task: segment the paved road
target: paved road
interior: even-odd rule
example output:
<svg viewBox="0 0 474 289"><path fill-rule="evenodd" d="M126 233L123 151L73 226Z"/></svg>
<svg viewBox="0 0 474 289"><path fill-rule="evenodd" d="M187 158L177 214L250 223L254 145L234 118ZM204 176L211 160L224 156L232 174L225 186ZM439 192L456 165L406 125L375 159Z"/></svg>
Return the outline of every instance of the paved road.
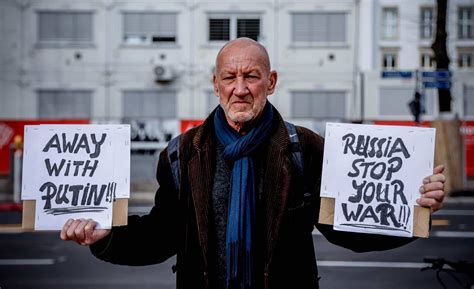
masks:
<svg viewBox="0 0 474 289"><path fill-rule="evenodd" d="M420 272L420 267L426 266L422 261L424 256L438 256L457 260L462 259L474 262L474 203L451 204L433 218L432 238L418 240L402 248L381 252L359 254L340 248L329 243L315 231L314 240L321 278L321 288L331 289L348 288L418 288L443 288L437 283L434 271ZM112 265L98 260L91 256L87 248L68 242L60 241L57 233L4 233L0 234L0 289L19 288L66 288L70 289L81 288L101 289L116 288L175 288L171 267L175 260L168 260L165 264L143 267L133 267ZM0 219L7 219L11 222L19 219L18 213L7 214L2 213ZM461 288L448 276L443 275L450 288ZM134 207L131 211L139 212L148 209L145 207Z"/></svg>

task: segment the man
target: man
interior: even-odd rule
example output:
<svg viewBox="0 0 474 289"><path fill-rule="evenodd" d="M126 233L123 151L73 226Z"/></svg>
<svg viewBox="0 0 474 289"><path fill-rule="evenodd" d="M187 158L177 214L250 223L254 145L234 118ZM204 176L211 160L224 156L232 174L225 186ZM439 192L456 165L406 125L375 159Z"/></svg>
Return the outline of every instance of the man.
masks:
<svg viewBox="0 0 474 289"><path fill-rule="evenodd" d="M332 226L317 224L320 203L319 192L323 153L323 138L304 128L296 127L304 160L303 175L296 170L291 156L292 152L287 128L277 110L266 99L273 93L277 82L277 72L271 71L268 55L264 47L251 39L239 38L226 44L218 54L213 78L215 94L219 97L220 106L214 110L201 126L194 128L181 136L179 149L180 189L175 188L170 162L166 150L161 153L157 171L157 179L160 186L156 194L154 207L147 216L130 216L128 225L107 230L94 229L96 223L91 220L68 220L61 233L61 238L90 246L92 253L99 258L116 264L139 265L156 264L177 254L177 288L318 288L318 276L311 233L315 224L329 241L358 252L393 248L410 242L414 239L333 231ZM418 203L435 211L441 208L444 195L443 167L436 167L434 174L424 179ZM304 187L309 188L314 196L310 202L304 201Z"/></svg>

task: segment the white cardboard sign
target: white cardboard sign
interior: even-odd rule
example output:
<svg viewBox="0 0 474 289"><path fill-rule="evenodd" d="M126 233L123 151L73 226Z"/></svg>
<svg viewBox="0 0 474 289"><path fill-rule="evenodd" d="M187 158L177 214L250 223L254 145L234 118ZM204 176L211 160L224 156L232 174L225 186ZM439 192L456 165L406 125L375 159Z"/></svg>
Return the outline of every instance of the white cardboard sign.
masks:
<svg viewBox="0 0 474 289"><path fill-rule="evenodd" d="M60 230L68 218L92 218L98 222L100 228L110 228L112 223L112 203L117 198L128 198L130 189L129 181L130 167L130 127L126 125L39 125L39 126L25 126L25 136L22 189L22 200L36 200L35 230Z"/></svg>
<svg viewBox="0 0 474 289"><path fill-rule="evenodd" d="M419 189L422 184L423 178L432 174L435 139L435 129L431 128L368 125L333 123L327 123L325 141L322 180L320 193L322 197L335 198L334 225L335 230L409 237L413 236L413 215L416 199L420 197Z"/></svg>

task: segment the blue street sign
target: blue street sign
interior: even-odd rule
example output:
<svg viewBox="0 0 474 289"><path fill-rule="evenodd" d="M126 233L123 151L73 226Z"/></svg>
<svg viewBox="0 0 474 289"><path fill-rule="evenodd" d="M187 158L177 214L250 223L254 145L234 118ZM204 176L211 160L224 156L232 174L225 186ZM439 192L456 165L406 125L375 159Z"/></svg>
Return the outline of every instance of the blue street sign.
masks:
<svg viewBox="0 0 474 289"><path fill-rule="evenodd" d="M412 78L412 74L414 74L410 71L382 71L382 78Z"/></svg>
<svg viewBox="0 0 474 289"><path fill-rule="evenodd" d="M429 81L423 82L424 87L427 88L447 89L449 89L451 88L451 81L447 80L445 81Z"/></svg>
<svg viewBox="0 0 474 289"><path fill-rule="evenodd" d="M421 75L422 75L423 78L430 78L443 79L447 79L451 78L452 74L451 71L447 70L440 70L436 71L422 71Z"/></svg>

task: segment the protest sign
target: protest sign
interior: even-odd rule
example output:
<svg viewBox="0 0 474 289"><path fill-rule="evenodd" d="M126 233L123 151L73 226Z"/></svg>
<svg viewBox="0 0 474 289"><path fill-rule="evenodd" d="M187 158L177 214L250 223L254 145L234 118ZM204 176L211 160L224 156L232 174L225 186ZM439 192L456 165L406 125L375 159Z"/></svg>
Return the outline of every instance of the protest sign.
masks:
<svg viewBox="0 0 474 289"><path fill-rule="evenodd" d="M91 218L97 221L99 228L110 228L112 224L113 214L112 208L117 198L129 198L130 150L130 129L128 125L40 125L25 127L25 139L23 168L22 199L35 201L35 210L34 229L39 230L60 230L68 218Z"/></svg>
<svg viewBox="0 0 474 289"><path fill-rule="evenodd" d="M334 229L337 230L409 237L413 236L413 223L415 212L416 199L420 196L419 191L423 178L432 174L435 138L435 130L431 128L426 128L328 123L326 127L326 131L322 178L321 185L321 197L335 199L334 218Z"/></svg>

